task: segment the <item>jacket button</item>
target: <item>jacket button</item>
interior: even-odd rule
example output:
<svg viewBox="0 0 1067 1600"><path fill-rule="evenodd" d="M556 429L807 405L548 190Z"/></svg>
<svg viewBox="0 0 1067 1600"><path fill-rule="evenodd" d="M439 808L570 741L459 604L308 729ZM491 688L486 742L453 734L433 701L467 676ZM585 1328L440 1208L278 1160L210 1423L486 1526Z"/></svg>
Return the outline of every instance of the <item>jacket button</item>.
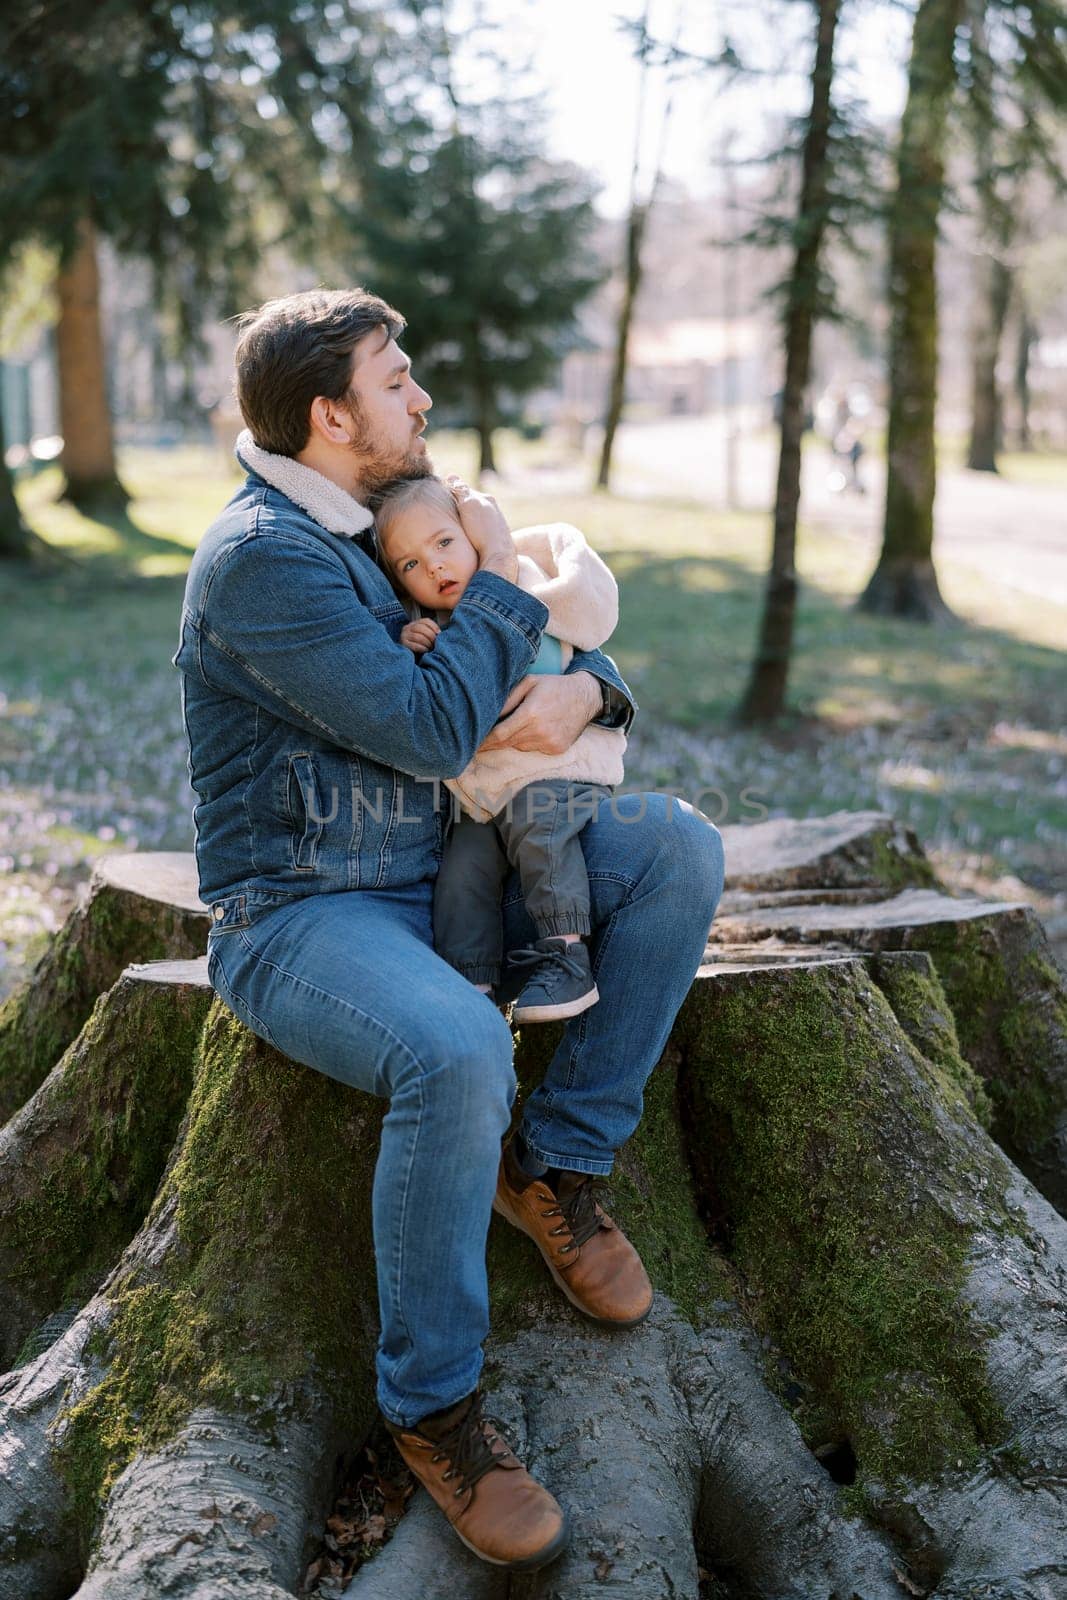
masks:
<svg viewBox="0 0 1067 1600"><path fill-rule="evenodd" d="M214 919L217 921L221 921L225 914L225 909L221 904L214 906L213 913Z"/></svg>

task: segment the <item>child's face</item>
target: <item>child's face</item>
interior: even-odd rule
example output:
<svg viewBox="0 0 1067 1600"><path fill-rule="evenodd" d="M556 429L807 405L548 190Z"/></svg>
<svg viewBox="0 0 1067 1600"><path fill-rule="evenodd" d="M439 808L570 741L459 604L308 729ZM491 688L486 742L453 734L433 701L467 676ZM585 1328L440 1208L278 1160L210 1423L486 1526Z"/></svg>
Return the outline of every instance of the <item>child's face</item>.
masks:
<svg viewBox="0 0 1067 1600"><path fill-rule="evenodd" d="M420 605L429 610L451 610L459 601L478 566L478 556L458 520L430 503L415 502L393 520L383 543L383 550L391 571L407 594Z"/></svg>

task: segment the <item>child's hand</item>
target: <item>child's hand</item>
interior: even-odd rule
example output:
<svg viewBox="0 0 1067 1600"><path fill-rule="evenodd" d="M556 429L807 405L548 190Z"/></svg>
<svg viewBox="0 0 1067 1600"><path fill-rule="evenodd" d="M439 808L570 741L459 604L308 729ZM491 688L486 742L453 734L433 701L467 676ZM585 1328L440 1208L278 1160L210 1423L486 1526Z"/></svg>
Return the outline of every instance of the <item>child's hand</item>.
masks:
<svg viewBox="0 0 1067 1600"><path fill-rule="evenodd" d="M436 621L431 618L421 618L405 624L400 633L400 643L418 655L432 649L437 636L441 630Z"/></svg>

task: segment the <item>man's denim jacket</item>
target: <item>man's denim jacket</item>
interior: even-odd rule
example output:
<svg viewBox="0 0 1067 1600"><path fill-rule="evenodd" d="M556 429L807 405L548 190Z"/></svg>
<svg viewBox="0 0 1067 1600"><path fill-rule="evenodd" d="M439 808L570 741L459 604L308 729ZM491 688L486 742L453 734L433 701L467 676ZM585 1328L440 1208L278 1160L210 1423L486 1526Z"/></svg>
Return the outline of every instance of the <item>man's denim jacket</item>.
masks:
<svg viewBox="0 0 1067 1600"><path fill-rule="evenodd" d="M176 664L182 675L182 705L189 746L201 896L212 907L213 933L237 929L271 906L308 893L411 885L437 871L449 812L449 795L437 780L461 773L493 725L507 695L535 659L548 612L542 603L493 573L476 573L432 651L418 657L397 641L408 616L374 557L373 535L350 538L327 532L289 498L252 473L199 544L189 571ZM603 652L576 652L568 671L587 670L617 689L634 704L612 661Z"/></svg>

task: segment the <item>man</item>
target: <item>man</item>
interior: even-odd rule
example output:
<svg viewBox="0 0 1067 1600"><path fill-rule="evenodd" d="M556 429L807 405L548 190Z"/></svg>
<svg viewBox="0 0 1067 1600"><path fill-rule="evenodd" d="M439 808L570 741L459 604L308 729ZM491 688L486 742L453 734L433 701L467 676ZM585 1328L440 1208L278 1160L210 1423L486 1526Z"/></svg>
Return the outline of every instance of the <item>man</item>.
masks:
<svg viewBox="0 0 1067 1600"><path fill-rule="evenodd" d="M194 788L201 893L212 914L208 969L215 989L252 1029L293 1059L389 1100L372 1195L381 1320L377 1365L379 1403L402 1454L468 1546L489 1562L521 1569L545 1565L566 1543L565 1514L483 1420L477 1388L489 1318L484 1246L493 1206L537 1243L558 1285L580 1311L609 1326L631 1327L649 1313L653 1293L637 1254L592 1198L590 1178L605 1174L641 1116L643 1089L697 968L722 886L722 845L714 828L690 808L655 797L619 796L581 834L591 885L591 950L601 1002L573 1021L501 1160L515 1090L510 1029L497 1009L433 952L430 907L446 822L437 780L459 774L479 747L564 751L589 721L628 726L634 704L613 663L599 652L577 652L564 677L528 676L548 611L516 585L516 548L494 502L461 489L462 520L480 564L433 651L420 659L397 642L406 617L376 558L369 496L387 480L431 471L422 436L431 402L396 343L404 321L376 296L356 291L298 293L246 317L237 350L238 399L249 430L237 450L250 476L205 536L190 567L178 654ZM520 891L505 894L507 949L532 942Z"/></svg>

